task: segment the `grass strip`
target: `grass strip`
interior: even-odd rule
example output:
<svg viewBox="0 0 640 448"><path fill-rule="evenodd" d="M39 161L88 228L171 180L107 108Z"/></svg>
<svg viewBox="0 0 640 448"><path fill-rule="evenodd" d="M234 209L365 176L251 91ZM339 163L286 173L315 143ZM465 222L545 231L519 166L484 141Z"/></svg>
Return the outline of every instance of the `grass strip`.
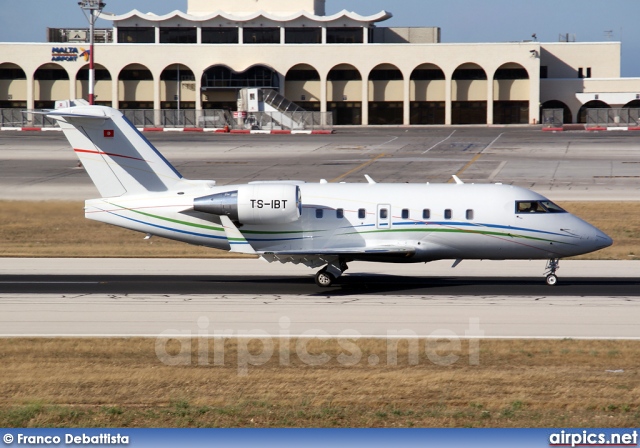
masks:
<svg viewBox="0 0 640 448"><path fill-rule="evenodd" d="M311 339L307 340L273 341L273 355L261 357L267 347L264 341L226 338L223 351L213 340L164 340L161 352L181 365L168 365L158 357L157 339L0 339L0 427L512 427L640 427L640 341L518 340L445 341L419 340L417 348L404 341L370 340L343 341ZM310 365L304 352L318 359L323 355L329 360L321 365ZM243 373L242 367L248 355L253 361ZM387 358L390 351L398 356L396 365ZM282 350L289 350L288 362L281 361ZM471 362L470 354L479 354L477 365Z"/></svg>

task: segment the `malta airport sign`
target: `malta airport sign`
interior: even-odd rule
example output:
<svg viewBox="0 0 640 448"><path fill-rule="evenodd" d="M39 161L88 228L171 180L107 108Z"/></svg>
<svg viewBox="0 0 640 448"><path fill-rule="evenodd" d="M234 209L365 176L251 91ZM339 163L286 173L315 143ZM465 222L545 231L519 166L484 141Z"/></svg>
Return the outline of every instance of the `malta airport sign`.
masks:
<svg viewBox="0 0 640 448"><path fill-rule="evenodd" d="M89 60L90 50L85 50L84 48L70 47L53 47L51 55L52 59L50 60L53 62L74 62L78 60L78 58L84 58L85 62Z"/></svg>

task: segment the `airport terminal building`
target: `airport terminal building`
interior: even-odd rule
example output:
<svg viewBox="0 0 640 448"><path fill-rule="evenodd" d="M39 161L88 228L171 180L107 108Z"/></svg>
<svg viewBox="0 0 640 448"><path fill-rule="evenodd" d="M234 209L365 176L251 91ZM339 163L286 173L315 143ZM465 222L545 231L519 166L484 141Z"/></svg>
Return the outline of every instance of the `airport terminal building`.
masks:
<svg viewBox="0 0 640 448"><path fill-rule="evenodd" d="M540 121L541 109L564 109L564 123L584 122L587 108L640 108L640 78L620 78L620 42L579 43L569 38L562 42L546 43L531 41L501 43L443 44L439 28L391 28L381 25L392 15L384 11L369 17L346 11L326 16L324 0L188 0L188 10L160 16L136 11L109 17L114 27L96 33L96 102L123 110L212 109L236 110L238 89L253 87L274 89L307 111L333 112L334 125L534 124ZM88 31L50 28L48 43L0 43L0 109L51 109L56 100L88 97Z"/></svg>

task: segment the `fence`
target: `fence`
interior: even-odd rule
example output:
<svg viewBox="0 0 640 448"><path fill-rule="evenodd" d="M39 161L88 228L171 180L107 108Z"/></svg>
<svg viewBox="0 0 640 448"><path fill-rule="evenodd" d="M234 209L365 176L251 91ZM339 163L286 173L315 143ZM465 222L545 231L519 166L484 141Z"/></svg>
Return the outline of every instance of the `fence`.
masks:
<svg viewBox="0 0 640 448"><path fill-rule="evenodd" d="M191 109L171 110L122 110L124 116L137 127L143 128L148 127L179 128L222 128L226 125L231 127L233 123L233 119L228 111L215 109L195 110Z"/></svg>
<svg viewBox="0 0 640 448"><path fill-rule="evenodd" d="M564 109L543 109L542 114L542 124L544 128L561 128L564 123Z"/></svg>
<svg viewBox="0 0 640 448"><path fill-rule="evenodd" d="M329 130L333 128L333 116L332 112L309 112L306 111L302 112L249 112L243 122L233 124L234 129L273 130L287 129L298 130Z"/></svg>
<svg viewBox="0 0 640 448"><path fill-rule="evenodd" d="M586 120L588 128L593 127L640 127L640 109L624 108L608 108L604 109L587 109Z"/></svg>
<svg viewBox="0 0 640 448"><path fill-rule="evenodd" d="M0 109L0 127L55 127L57 122L43 115L30 113L21 109Z"/></svg>
<svg viewBox="0 0 640 448"><path fill-rule="evenodd" d="M332 112L258 112L250 113L243 119L235 119L229 111L214 109L195 110L191 109L171 110L136 110L128 109L121 111L132 124L139 128L199 128L220 129L227 126L231 129L273 130L280 129L329 130L333 128L333 117ZM0 109L0 127L56 127L56 122L44 115L32 113L21 109Z"/></svg>

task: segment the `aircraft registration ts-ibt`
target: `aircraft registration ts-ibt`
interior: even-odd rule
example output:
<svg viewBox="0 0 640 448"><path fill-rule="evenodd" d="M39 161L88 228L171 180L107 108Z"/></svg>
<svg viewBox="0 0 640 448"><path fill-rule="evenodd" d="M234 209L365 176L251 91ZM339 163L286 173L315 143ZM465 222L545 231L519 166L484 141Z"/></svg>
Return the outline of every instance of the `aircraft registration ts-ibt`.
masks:
<svg viewBox="0 0 640 448"><path fill-rule="evenodd" d="M122 113L109 107L81 105L47 112L47 116L56 119L102 197L85 201L85 214L87 218L145 233L203 246L256 255L270 262L301 263L312 268L321 267L314 278L319 286L329 286L346 271L348 262L355 260L400 263L426 262L444 259L455 260L454 266L464 259L547 259L546 282L555 285L559 259L591 252L610 246L613 240L595 227L564 210L543 196L527 189L503 184L464 184L455 176L456 184L377 183L366 175L367 183L308 183L300 181L267 181L236 185L217 185L214 180L186 180L127 119Z"/></svg>

